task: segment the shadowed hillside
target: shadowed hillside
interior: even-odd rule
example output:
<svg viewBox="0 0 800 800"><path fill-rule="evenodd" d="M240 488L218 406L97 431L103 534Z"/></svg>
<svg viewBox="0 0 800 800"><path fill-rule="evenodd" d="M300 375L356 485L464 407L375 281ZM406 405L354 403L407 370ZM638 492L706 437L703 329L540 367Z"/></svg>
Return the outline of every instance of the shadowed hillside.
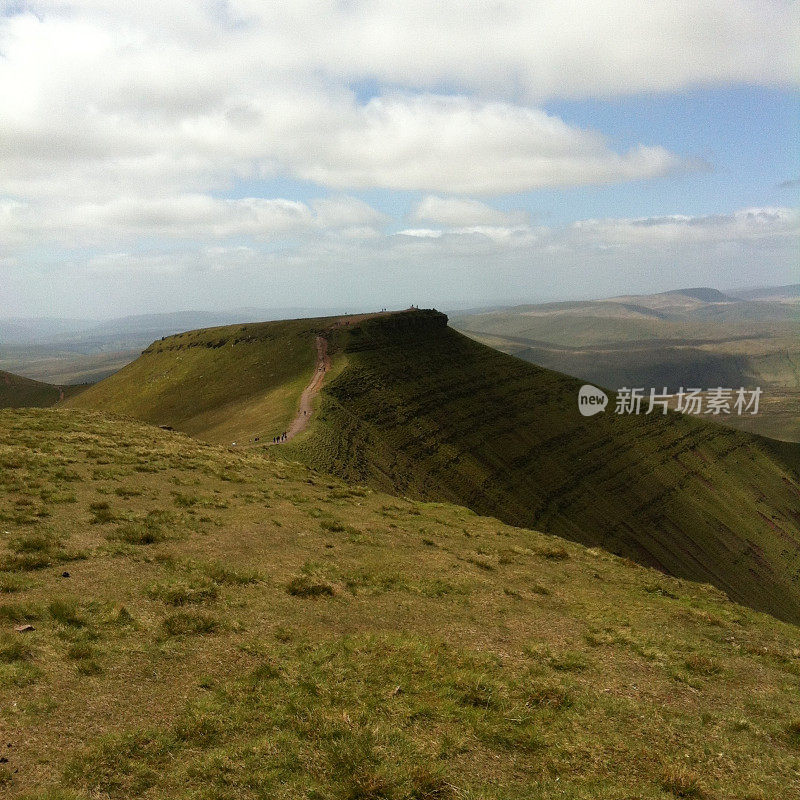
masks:
<svg viewBox="0 0 800 800"><path fill-rule="evenodd" d="M209 445L176 433L95 413L49 410L0 411L0 727L2 731L1 796L29 800L198 800L294 800L301 798L416 800L575 800L778 799L800 794L800 639L796 628L730 602L714 588L667 577L605 553L476 515L462 507L399 499L255 453Z"/></svg>
<svg viewBox="0 0 800 800"><path fill-rule="evenodd" d="M45 407L51 406L58 402L62 396L66 398L74 396L85 390L86 386L82 385L74 386L57 386L37 381L4 371L0 371L0 408Z"/></svg>
<svg viewBox="0 0 800 800"><path fill-rule="evenodd" d="M136 362L71 403L128 414L216 441L250 442L291 419L313 368L314 340L321 331L327 336L333 363L309 430L279 451L324 471L409 497L455 502L515 525L533 527L615 552L672 574L713 583L740 601L790 620L800 620L798 502L800 495L796 476L754 437L682 416L624 417L607 413L586 420L576 407L577 381L494 351L451 330L443 314L415 310L370 320L308 320L199 331L157 342Z"/></svg>
<svg viewBox="0 0 800 800"><path fill-rule="evenodd" d="M586 419L577 412L578 381L501 354L447 328L444 315L431 315L423 325L405 325L403 319L378 320L336 335L347 367L325 387L314 434L296 446L297 455L320 469L407 496L456 502L516 525L538 528L618 553L676 575L714 583L740 601L793 620L800 619L800 540L797 478L752 436L683 416L623 416L607 413Z"/></svg>

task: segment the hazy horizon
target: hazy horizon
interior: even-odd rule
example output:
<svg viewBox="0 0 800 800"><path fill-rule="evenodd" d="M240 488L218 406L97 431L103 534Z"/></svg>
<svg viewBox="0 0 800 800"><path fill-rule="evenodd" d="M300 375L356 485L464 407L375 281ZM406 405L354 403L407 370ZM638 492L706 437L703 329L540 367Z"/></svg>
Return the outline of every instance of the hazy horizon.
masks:
<svg viewBox="0 0 800 800"><path fill-rule="evenodd" d="M0 321L31 320L43 320L80 323L102 323L137 317L200 314L218 315L265 312L271 314L281 313L292 314L299 312L298 316L322 316L376 311L378 308L363 306L349 309L342 306L330 305L304 307L264 306L196 307L172 308L162 311L132 311L131 313L89 317L60 317L41 314L26 316L4 314L0 310ZM507 302L492 303L477 305L451 305L438 307L414 303L421 308L435 308L446 313L464 312L489 307L504 307L534 305L558 302L577 302L609 299L622 296L646 295L673 292L695 288L713 288L724 294L760 290L780 289L798 284L765 285L759 284L749 284L722 288L718 286L680 286L649 292L623 293L612 295L582 295L558 296L542 298L516 298ZM402 310L410 306L397 306L389 310Z"/></svg>

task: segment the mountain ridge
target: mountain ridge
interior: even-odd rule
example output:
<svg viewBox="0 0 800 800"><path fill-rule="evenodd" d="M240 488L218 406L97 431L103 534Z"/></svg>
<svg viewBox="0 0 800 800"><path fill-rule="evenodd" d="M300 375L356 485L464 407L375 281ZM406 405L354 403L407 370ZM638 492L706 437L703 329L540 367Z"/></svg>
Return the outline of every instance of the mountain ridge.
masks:
<svg viewBox="0 0 800 800"><path fill-rule="evenodd" d="M625 417L606 413L588 420L577 414L576 396L580 382L496 352L454 332L440 312L413 310L371 319L325 318L190 332L154 343L136 362L67 404L127 414L215 441L254 447L288 427L314 368L314 337L327 336L332 367L308 430L276 452L341 477L399 495L458 503L512 524L538 528L626 556L669 573L714 583L738 600L791 620L800 620L800 597L796 588L800 569L800 533L792 511L800 494L796 478L754 437L671 413L665 417ZM197 388L201 377L211 382L206 393Z"/></svg>

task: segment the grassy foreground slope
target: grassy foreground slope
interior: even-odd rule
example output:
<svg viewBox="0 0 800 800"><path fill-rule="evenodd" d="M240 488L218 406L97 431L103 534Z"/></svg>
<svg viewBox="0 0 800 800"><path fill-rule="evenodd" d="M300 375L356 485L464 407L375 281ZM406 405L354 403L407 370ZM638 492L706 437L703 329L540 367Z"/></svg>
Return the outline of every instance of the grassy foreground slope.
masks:
<svg viewBox="0 0 800 800"><path fill-rule="evenodd" d="M58 402L62 392L65 397L73 396L85 390L86 386L57 386L37 381L8 372L0 370L0 408L45 407L51 406Z"/></svg>
<svg viewBox="0 0 800 800"><path fill-rule="evenodd" d="M0 411L0 729L3 733L0 785L5 796L43 799L150 798L457 800L741 798L763 800L800 794L800 635L797 628L730 602L713 588L664 576L608 554L478 516L462 507L411 501L340 483L295 464L217 447L148 426L70 410Z"/></svg>
<svg viewBox="0 0 800 800"><path fill-rule="evenodd" d="M753 436L679 415L623 416L608 412L586 419L577 412L578 381L494 351L446 327L445 315L417 312L364 323L337 333L334 339L347 364L323 390L321 408L312 435L291 449L314 467L394 493L423 499L453 501L512 524L540 529L620 554L679 576L714 583L739 601L794 621L800 620L800 487L797 476Z"/></svg>
<svg viewBox="0 0 800 800"><path fill-rule="evenodd" d="M230 442L246 436L270 438L285 429L296 411L299 396L313 373L316 357L313 346L315 329L327 320L299 320L239 325L193 331L168 337L154 343L143 352L140 358L92 388L69 404L75 407L108 410L160 425L166 425L213 442Z"/></svg>

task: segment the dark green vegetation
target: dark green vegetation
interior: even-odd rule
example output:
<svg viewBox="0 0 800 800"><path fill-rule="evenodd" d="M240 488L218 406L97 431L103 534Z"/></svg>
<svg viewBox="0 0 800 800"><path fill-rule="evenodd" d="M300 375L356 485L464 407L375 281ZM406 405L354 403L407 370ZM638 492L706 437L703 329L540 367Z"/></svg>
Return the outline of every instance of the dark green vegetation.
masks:
<svg viewBox="0 0 800 800"><path fill-rule="evenodd" d="M313 434L293 449L314 467L400 495L459 503L512 524L536 528L608 550L680 576L714 583L739 601L795 621L800 620L800 531L797 514L800 491L797 477L758 440L746 434L679 415L623 416L607 413L586 419L577 412L578 381L528 364L485 347L444 326L444 316L421 318L398 317L372 321L337 335L347 366L327 385Z"/></svg>
<svg viewBox="0 0 800 800"><path fill-rule="evenodd" d="M800 621L800 537L797 514L799 492L797 475L758 438L679 415L580 417L576 401L579 382L489 349L448 328L444 314L414 311L343 325L327 319L210 329L156 342L136 363L75 399L70 404L127 414L217 441L247 442L285 427L313 368L315 334L325 330L334 362L309 431L277 451L324 471L398 495L456 503L514 525L533 527L622 555L671 574L715 584L739 601L789 620Z"/></svg>
<svg viewBox="0 0 800 800"><path fill-rule="evenodd" d="M57 386L37 381L7 372L0 371L0 408L45 407L51 406L57 403L63 391L64 398L72 397L84 390L87 386Z"/></svg>
<svg viewBox="0 0 800 800"><path fill-rule="evenodd" d="M400 499L323 476L300 464L202 443L179 434L98 414L60 410L0 411L0 729L3 733L0 785L5 796L43 800L227 798L302 798L420 800L462 799L672 800L681 798L772 800L800 794L800 635L797 628L731 602L714 588L665 576L606 553L474 515L464 507Z"/></svg>
<svg viewBox="0 0 800 800"><path fill-rule="evenodd" d="M725 418L729 424L778 439L800 441L800 304L796 292L756 299L729 297L709 288L655 295L622 297L599 301L556 303L516 307L455 317L454 327L485 343L530 362L615 389L623 386L664 387L676 392L679 387L762 387L765 392L760 415Z"/></svg>

